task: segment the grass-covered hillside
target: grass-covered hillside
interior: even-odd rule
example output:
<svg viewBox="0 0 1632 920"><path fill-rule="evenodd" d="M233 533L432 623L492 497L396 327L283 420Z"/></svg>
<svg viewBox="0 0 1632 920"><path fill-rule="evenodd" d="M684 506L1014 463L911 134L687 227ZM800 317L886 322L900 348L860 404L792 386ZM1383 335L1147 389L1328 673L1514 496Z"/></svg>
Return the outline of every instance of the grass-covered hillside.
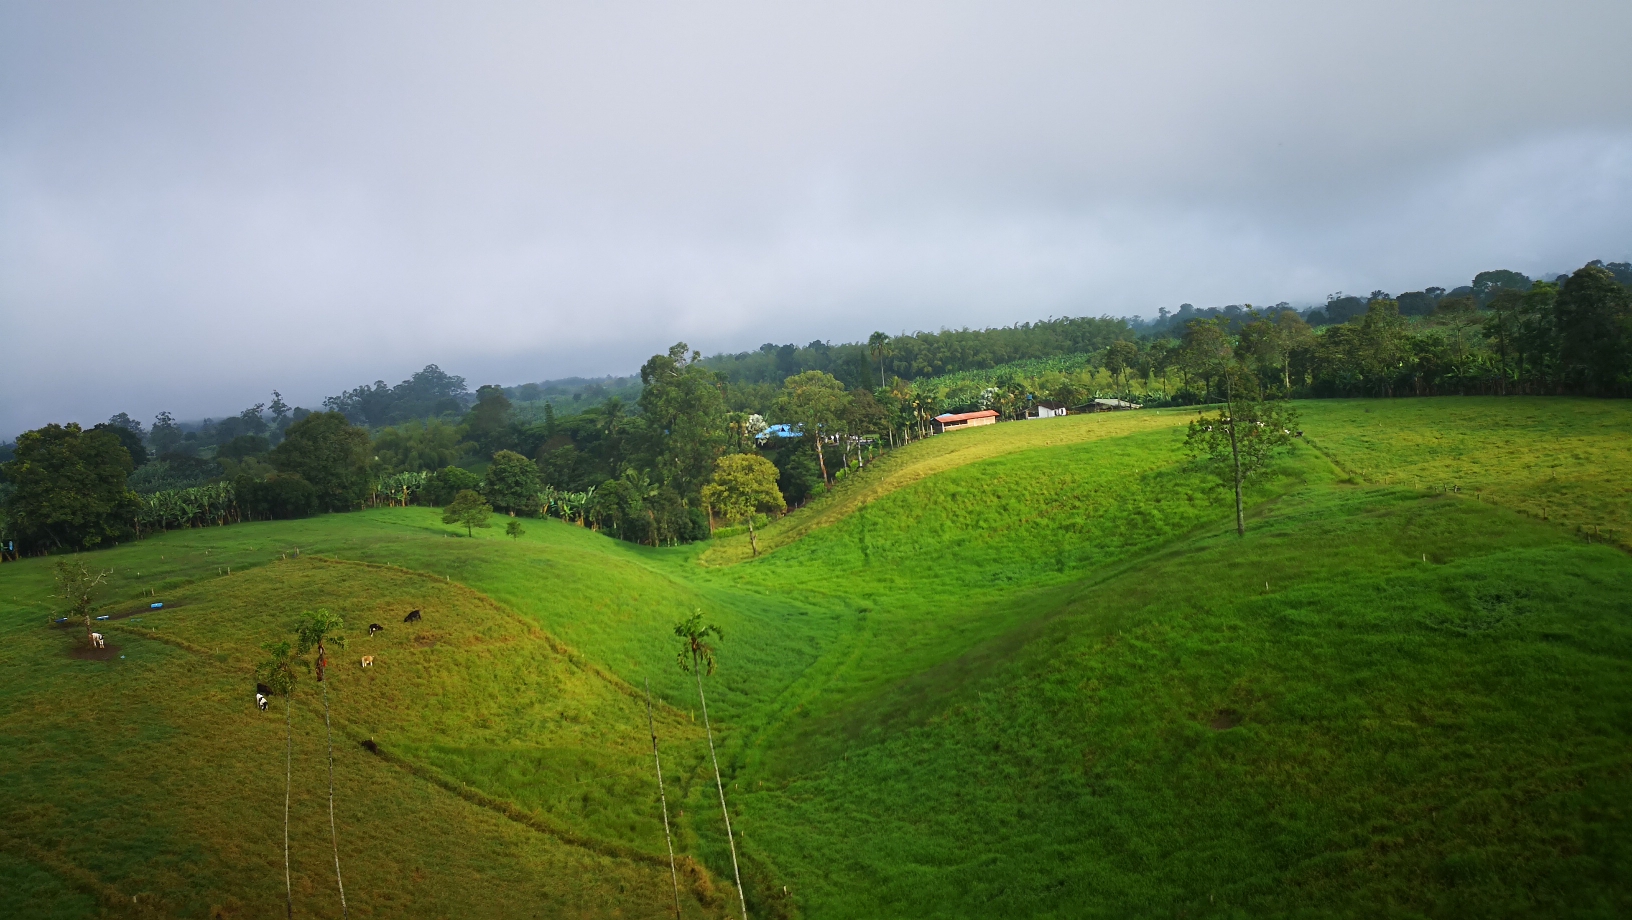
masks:
<svg viewBox="0 0 1632 920"><path fill-rule="evenodd" d="M255 709L253 666L304 610L343 613L349 641L330 674L339 847L350 913L366 917L673 916L675 899L651 759L645 688L650 681L687 917L735 915L737 900L694 684L677 667L673 624L696 609L722 628L718 672L705 680L751 917L1625 916L1632 908L1632 419L1626 403L1556 399L1437 399L1301 403L1305 439L1250 487L1247 538L1236 537L1228 494L1183 459L1184 412L1148 411L1006 424L941 436L893 453L761 534L757 559L741 534L681 549L650 550L555 521L529 520L519 540L496 528L468 538L427 509L406 508L174 532L83 558L111 574L103 598L105 661L74 653L76 632L54 628L49 559L0 565L0 916L283 916L284 713ZM291 869L298 917L337 917L321 695L304 673L295 696Z"/></svg>

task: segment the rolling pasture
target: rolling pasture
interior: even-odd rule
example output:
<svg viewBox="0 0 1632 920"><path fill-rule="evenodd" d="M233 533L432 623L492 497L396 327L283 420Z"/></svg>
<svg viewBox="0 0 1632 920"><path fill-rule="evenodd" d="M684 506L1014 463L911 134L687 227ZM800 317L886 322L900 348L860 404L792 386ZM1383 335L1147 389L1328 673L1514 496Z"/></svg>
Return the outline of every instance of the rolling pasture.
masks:
<svg viewBox="0 0 1632 920"><path fill-rule="evenodd" d="M657 551L542 519L513 541L499 527L468 540L429 509L393 509L172 533L85 557L111 574L104 602L107 661L70 656L76 632L52 628L48 559L0 567L0 916L282 916L283 713L253 706L253 665L304 609L343 613L350 643L331 657L337 808L348 904L357 917L672 916L674 900L652 767L644 689L649 680L679 852L684 916L732 916L737 903L693 684L676 668L673 623L697 608L723 628L719 672L706 680L752 917L1421 916L1624 916L1632 910L1632 440L1632 406L1564 398L1304 402L1304 441L1249 488L1248 537L1236 538L1226 492L1182 459L1184 412L1163 410L1007 424L942 436L899 450L761 534L762 556L750 558L745 535ZM322 704L309 675L295 694L293 870L297 916L339 917L328 838Z"/></svg>

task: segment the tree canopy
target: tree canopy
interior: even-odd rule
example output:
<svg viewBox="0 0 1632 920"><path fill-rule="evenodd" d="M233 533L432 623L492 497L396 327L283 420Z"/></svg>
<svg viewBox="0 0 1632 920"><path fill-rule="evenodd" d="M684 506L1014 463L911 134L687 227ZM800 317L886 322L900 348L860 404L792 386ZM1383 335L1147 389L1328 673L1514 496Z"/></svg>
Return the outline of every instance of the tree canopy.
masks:
<svg viewBox="0 0 1632 920"><path fill-rule="evenodd" d="M534 513L538 507L538 498L541 485L538 468L533 462L520 454L504 449L494 454L480 491L494 507L502 511L522 513Z"/></svg>
<svg viewBox="0 0 1632 920"><path fill-rule="evenodd" d="M697 364L700 356L681 341L670 348L666 355L654 355L640 370L643 388L637 404L646 421L651 466L660 482L670 486L684 499L695 497L727 444L726 413L720 376Z"/></svg>
<svg viewBox="0 0 1632 920"><path fill-rule="evenodd" d="M10 488L4 507L15 538L25 546L54 549L87 549L120 540L129 534L138 499L127 487L127 476L134 468L129 454L117 436L105 429L82 430L77 424L51 424L23 434L16 443L13 459L0 467Z"/></svg>
<svg viewBox="0 0 1632 920"><path fill-rule="evenodd" d="M842 383L829 374L819 371L807 371L786 380L781 394L774 403L773 411L777 420L797 426L811 442L817 455L824 482L830 481L821 445L823 436L838 426L849 403L849 396Z"/></svg>
<svg viewBox="0 0 1632 920"><path fill-rule="evenodd" d="M361 500L369 485L370 439L366 430L351 425L340 412L311 413L287 429L283 441L272 451L271 458L278 471L297 474L315 489L319 501L327 511L346 510Z"/></svg>
<svg viewBox="0 0 1632 920"><path fill-rule="evenodd" d="M756 454L734 454L722 457L717 461L713 478L702 489L702 497L710 507L728 521L735 523L746 521L749 527L751 544L754 554L758 554L757 539L753 527L753 516L760 511L783 511L786 504L778 485L779 471L770 461Z"/></svg>

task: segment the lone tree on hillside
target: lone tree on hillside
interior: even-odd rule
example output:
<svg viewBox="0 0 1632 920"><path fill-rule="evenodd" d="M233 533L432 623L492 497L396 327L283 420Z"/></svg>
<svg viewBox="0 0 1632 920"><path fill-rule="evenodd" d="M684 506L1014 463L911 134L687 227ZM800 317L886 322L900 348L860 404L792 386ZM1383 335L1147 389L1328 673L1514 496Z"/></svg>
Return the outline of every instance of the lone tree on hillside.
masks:
<svg viewBox="0 0 1632 920"><path fill-rule="evenodd" d="M520 539L518 538L526 533L521 521L512 518L506 525L506 534L513 539Z"/></svg>
<svg viewBox="0 0 1632 920"><path fill-rule="evenodd" d="M486 528L490 526L488 519L494 508L484 501L483 497L475 491L467 489L459 492L444 511L442 518L443 523L467 526L467 536L473 536L473 528Z"/></svg>
<svg viewBox="0 0 1632 920"><path fill-rule="evenodd" d="M717 461L713 479L701 489L702 498L725 519L733 523L747 520L753 555L757 556L758 550L753 518L758 511L782 511L787 506L778 486L779 471L769 460L757 454L735 454L722 457Z"/></svg>
<svg viewBox="0 0 1632 920"><path fill-rule="evenodd" d="M1213 468L1225 482L1233 486L1238 535L1245 536L1242 485L1246 478L1264 467L1274 453L1289 446L1297 419L1296 411L1282 401L1265 400L1252 373L1238 364L1230 363L1219 369L1226 402L1217 415L1201 417L1189 424L1186 446L1197 458Z"/></svg>
<svg viewBox="0 0 1632 920"><path fill-rule="evenodd" d="M113 570L93 574L78 560L64 559L55 564L54 576L58 590L55 596L65 601L67 616L82 619L85 631L87 645L93 644L92 610L95 590Z"/></svg>
<svg viewBox="0 0 1632 920"><path fill-rule="evenodd" d="M284 698L286 711L286 780L284 822L284 845L286 888L286 915L291 919L293 915L290 868L289 826L292 777L292 694L296 683L295 656L289 641L263 643L262 649L270 656L258 666L256 672L257 680L267 686L274 694Z"/></svg>
<svg viewBox="0 0 1632 920"><path fill-rule="evenodd" d="M327 668L326 644L332 642L343 648L346 640L338 631L344 626L342 617L325 609L304 614L297 627L297 655L314 670L316 680L322 688L328 753L329 811L332 847L343 917L348 916L338 853L337 829L334 814L334 790L332 730L325 677ZM307 662L305 656L315 651L315 661Z"/></svg>
<svg viewBox="0 0 1632 920"><path fill-rule="evenodd" d="M693 615L677 624L674 630L675 635L683 639L684 643L676 658L681 670L695 676L718 791L732 860L743 920L747 920L745 896L743 892L734 841L719 768L707 712L702 680L704 668L710 676L715 670L715 650L708 641L709 636L722 641L724 633L716 626L703 624L701 611L696 611Z"/></svg>

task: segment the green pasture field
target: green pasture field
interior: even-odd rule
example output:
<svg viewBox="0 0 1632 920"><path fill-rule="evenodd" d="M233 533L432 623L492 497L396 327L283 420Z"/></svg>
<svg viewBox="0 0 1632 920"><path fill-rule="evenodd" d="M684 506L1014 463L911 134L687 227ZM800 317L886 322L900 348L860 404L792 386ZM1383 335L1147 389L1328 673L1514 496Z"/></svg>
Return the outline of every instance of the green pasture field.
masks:
<svg viewBox="0 0 1632 920"><path fill-rule="evenodd" d="M688 917L731 915L737 902L692 682L676 668L672 624L696 608L723 627L719 672L705 680L754 917L1624 916L1632 902L1632 560L1627 557L1632 407L1609 401L1513 398L1300 403L1306 438L1249 488L1249 534L1237 539L1226 492L1181 456L1186 411L1134 412L1013 423L940 436L895 452L762 533L758 559L739 535L675 550L631 546L558 521L529 520L519 541L494 528L467 539L429 509L395 509L171 533L84 557L110 574L102 628L122 656L93 662L69 656L76 632L50 628L49 559L0 567L0 916L282 916L282 718L251 703L256 648L317 606L344 613L351 640L332 670L338 822L348 901L356 916L673 916L643 690L651 682ZM328 845L321 699L308 676L296 694L293 841L297 916L339 916Z"/></svg>

